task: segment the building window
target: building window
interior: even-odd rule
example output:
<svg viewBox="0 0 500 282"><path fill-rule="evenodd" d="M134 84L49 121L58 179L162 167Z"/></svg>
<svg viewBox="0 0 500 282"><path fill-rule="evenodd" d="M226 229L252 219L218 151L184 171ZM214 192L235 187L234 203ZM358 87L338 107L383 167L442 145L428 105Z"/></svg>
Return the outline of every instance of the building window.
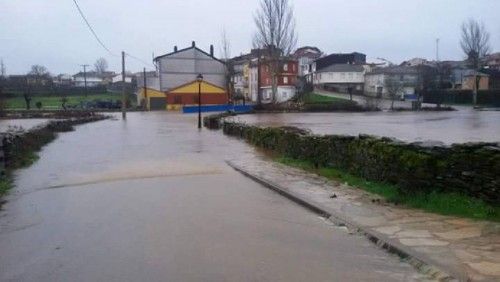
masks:
<svg viewBox="0 0 500 282"><path fill-rule="evenodd" d="M285 63L283 66L283 70L286 71L288 71L288 64Z"/></svg>
<svg viewBox="0 0 500 282"><path fill-rule="evenodd" d="M292 71L295 72L296 70L296 65L294 64L292 64Z"/></svg>
<svg viewBox="0 0 500 282"><path fill-rule="evenodd" d="M180 96L174 96L174 104L182 104L182 97Z"/></svg>
<svg viewBox="0 0 500 282"><path fill-rule="evenodd" d="M283 77L283 82L284 84L288 84L288 77Z"/></svg>

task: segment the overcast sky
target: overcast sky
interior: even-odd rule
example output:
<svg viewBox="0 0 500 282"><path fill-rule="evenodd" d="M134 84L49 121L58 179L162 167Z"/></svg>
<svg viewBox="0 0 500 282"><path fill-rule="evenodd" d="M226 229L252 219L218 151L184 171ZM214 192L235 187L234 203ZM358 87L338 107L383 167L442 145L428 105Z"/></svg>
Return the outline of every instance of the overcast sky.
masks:
<svg viewBox="0 0 500 282"><path fill-rule="evenodd" d="M253 15L258 6L258 0L146 0L136 1L114 0L78 0L80 6L97 33L115 56L111 55L98 44L79 15L72 0L0 0L0 56L4 61L9 74L26 73L33 64L45 65L51 73L74 73L80 70L80 64L93 64L98 57L107 58L111 70L120 71L120 59L118 55L123 50L149 63L153 54L158 55L172 51L174 44L181 48L190 46L192 40L196 41L198 47L208 51L210 43L215 45L219 51L221 29L225 28L231 43L232 56L249 51L254 30ZM500 51L500 0L494 0L291 0L295 10L299 40L298 45L310 45L317 46L326 53L359 51L367 54L369 59L382 57L397 63L414 57L435 59L435 39L440 37L440 59L462 59L463 55L459 47L460 25L466 19L471 17L484 22L491 35L491 46L494 51ZM128 67L133 71L142 70L142 66L153 67L128 58Z"/></svg>

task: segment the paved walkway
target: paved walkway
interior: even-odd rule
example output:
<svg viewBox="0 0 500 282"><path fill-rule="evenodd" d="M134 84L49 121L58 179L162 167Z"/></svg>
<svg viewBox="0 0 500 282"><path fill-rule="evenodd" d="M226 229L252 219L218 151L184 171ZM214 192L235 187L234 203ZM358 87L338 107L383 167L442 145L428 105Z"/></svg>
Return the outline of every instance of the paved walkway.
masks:
<svg viewBox="0 0 500 282"><path fill-rule="evenodd" d="M311 204L321 207L328 212L369 233L376 234L384 241L401 248L414 257L438 268L462 280L483 281L500 281L500 223L484 222L439 215L423 212L418 210L399 207L386 203L376 196L301 170L285 166L257 156L253 158L235 159L228 161L233 165L250 174L272 183L278 183L281 188L294 194Z"/></svg>
<svg viewBox="0 0 500 282"><path fill-rule="evenodd" d="M216 131L198 130L196 115L161 112L128 113L126 121L112 119L78 126L76 130L59 134L58 138L41 150L39 160L30 167L15 171L15 184L0 211L0 281L69 281L73 282L84 281L287 281L421 281L427 278L410 265L376 247L363 237L350 235L345 230L298 206L228 167L225 160L236 156L255 155L255 149L238 140L229 138Z"/></svg>

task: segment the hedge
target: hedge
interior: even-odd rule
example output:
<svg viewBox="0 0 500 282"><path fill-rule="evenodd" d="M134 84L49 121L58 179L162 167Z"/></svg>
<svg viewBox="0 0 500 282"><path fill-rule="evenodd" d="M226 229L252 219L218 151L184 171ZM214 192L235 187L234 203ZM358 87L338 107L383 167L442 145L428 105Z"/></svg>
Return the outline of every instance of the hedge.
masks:
<svg viewBox="0 0 500 282"><path fill-rule="evenodd" d="M223 130L225 134L242 138L254 145L288 157L312 162L318 167L330 166L344 170L354 175L370 180L396 184L399 188L399 192L404 194L442 192L458 193L471 196L482 200L495 206L500 206L500 148L498 143L476 143L456 144L449 146L421 143L406 143L390 138L382 138L366 135L353 136L335 135L328 135L322 136L309 134L303 131L289 128L263 128L230 121L223 121Z"/></svg>

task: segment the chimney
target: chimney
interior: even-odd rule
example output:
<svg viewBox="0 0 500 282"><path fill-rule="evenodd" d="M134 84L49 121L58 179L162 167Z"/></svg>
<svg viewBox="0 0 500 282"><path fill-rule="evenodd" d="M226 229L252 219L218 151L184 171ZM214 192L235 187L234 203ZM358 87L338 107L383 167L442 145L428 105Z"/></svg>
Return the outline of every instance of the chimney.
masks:
<svg viewBox="0 0 500 282"><path fill-rule="evenodd" d="M178 47L176 46L174 46L174 52L177 52L178 51Z"/></svg>
<svg viewBox="0 0 500 282"><path fill-rule="evenodd" d="M192 47L195 47L196 45L195 41L192 41Z"/></svg>
<svg viewBox="0 0 500 282"><path fill-rule="evenodd" d="M213 57L214 55L214 46L212 45L210 45L210 56Z"/></svg>

